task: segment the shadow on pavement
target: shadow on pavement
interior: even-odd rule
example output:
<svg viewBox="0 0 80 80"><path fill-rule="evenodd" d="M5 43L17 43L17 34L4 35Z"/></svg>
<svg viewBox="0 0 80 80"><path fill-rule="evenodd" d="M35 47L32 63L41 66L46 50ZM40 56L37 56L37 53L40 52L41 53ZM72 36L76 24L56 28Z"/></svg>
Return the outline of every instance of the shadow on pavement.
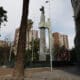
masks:
<svg viewBox="0 0 80 80"><path fill-rule="evenodd" d="M80 76L80 67L76 66L66 66L68 67L64 67L56 68L62 70L65 72L79 76Z"/></svg>

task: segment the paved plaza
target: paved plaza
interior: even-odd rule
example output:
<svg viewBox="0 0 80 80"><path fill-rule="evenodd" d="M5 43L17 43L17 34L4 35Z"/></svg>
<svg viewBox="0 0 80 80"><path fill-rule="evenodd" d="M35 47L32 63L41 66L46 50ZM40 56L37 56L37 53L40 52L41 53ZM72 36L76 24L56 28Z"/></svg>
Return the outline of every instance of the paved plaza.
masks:
<svg viewBox="0 0 80 80"><path fill-rule="evenodd" d="M34 80L80 80L80 74L79 70L75 67L68 67L64 68L53 68L53 70L51 73L49 67L48 69L46 68L47 69L44 68L42 72L42 70L38 72L35 72L33 69L33 72L27 75L27 79L24 80L31 80L29 79Z"/></svg>
<svg viewBox="0 0 80 80"><path fill-rule="evenodd" d="M74 67L61 67L59 68L53 68L53 70L54 71L50 72L50 68L30 68L25 70L25 79L23 80L80 80L80 70L79 72L78 68ZM15 79L11 79L11 75L13 70L12 69L3 70L5 71L4 73L1 69L0 72L0 80L17 80L14 78Z"/></svg>

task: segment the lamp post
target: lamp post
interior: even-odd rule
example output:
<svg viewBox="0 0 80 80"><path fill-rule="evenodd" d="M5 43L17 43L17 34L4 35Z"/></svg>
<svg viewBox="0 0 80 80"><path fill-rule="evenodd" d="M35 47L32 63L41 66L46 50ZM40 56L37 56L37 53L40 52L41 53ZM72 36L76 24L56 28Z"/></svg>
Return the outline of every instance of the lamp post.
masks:
<svg viewBox="0 0 80 80"><path fill-rule="evenodd" d="M34 44L33 33L33 28L32 31L32 62L34 58L33 57L34 51L33 53L34 49L33 46L34 48Z"/></svg>
<svg viewBox="0 0 80 80"><path fill-rule="evenodd" d="M49 0L47 1L45 1L45 3L49 3L49 17L48 21L46 25L48 29L49 39L49 49L50 57L50 61L51 73L52 71L52 63L53 59L52 54L52 39L51 26L51 21L50 16L51 18L51 14L50 11L51 13L51 8L50 7L51 1Z"/></svg>
<svg viewBox="0 0 80 80"><path fill-rule="evenodd" d="M50 59L50 63L51 73L52 71L52 59L53 61L52 52L52 39L51 26L51 22L49 18L46 24L46 25L48 29L49 41L49 49Z"/></svg>

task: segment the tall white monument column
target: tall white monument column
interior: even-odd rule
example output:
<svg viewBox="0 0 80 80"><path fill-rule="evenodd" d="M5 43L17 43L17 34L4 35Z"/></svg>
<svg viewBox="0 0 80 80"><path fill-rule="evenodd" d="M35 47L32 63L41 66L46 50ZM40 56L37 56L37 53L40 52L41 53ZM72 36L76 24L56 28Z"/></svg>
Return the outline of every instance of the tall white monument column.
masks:
<svg viewBox="0 0 80 80"><path fill-rule="evenodd" d="M44 11L44 7L42 6L41 10L40 8L41 14L40 25L39 29L40 27L40 47L39 60L41 61L45 61L46 60L45 47L46 47L45 42L46 44L45 39L45 28L46 30L45 23L45 18Z"/></svg>

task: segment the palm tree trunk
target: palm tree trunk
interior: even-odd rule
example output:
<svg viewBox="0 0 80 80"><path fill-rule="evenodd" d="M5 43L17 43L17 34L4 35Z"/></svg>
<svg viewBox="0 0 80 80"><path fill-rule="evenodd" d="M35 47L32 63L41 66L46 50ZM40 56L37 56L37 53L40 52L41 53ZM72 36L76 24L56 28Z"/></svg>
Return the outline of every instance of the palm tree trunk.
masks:
<svg viewBox="0 0 80 80"><path fill-rule="evenodd" d="M76 25L75 29L76 33L75 42L75 47L77 56L77 60L80 66L80 14L76 20L75 18L75 27Z"/></svg>
<svg viewBox="0 0 80 80"><path fill-rule="evenodd" d="M19 37L17 51L16 62L15 67L14 76L19 77L17 78L24 77L24 57L26 45L26 36L27 24L28 12L29 4L29 0L23 0L23 9L21 22L19 32ZM21 80L20 78L19 80Z"/></svg>

